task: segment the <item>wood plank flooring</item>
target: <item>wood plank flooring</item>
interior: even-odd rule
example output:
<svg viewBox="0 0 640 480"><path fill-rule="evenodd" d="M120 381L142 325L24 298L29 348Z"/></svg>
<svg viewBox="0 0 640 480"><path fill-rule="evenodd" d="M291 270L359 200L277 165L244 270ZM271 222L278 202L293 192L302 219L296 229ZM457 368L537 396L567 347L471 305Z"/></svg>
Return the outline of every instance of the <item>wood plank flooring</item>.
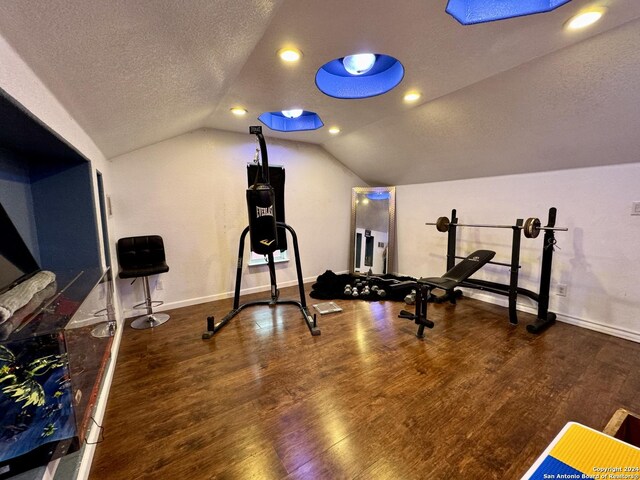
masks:
<svg viewBox="0 0 640 480"><path fill-rule="evenodd" d="M398 302L337 301L344 312L317 317L322 334L312 338L296 306L248 307L210 340L200 340L208 314L221 318L231 309L231 299L170 311L171 321L153 330L136 331L126 326L104 422L104 440L97 448L90 479L519 479L567 421L576 421L601 430L619 406L640 412L640 345L558 322L539 337L526 332L525 326L534 317L520 313L520 326L510 326L504 308L464 298L456 305L429 305L430 317L436 324L423 341L415 338L415 324L396 317L405 304ZM295 298L295 288L283 289L281 298ZM241 299L265 298L266 293Z"/></svg>

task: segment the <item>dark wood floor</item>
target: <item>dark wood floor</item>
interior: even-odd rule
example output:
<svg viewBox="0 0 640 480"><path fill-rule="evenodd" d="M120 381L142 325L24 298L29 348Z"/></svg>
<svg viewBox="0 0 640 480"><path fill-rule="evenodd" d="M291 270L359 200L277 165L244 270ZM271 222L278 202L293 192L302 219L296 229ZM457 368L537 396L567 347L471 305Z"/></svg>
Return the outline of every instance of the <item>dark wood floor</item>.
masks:
<svg viewBox="0 0 640 480"><path fill-rule="evenodd" d="M601 430L619 406L640 412L640 345L558 322L540 337L526 333L525 326L533 317L522 313L519 327L509 326L506 309L466 298L456 305L430 305L430 316L437 323L422 342L415 337L415 325L396 316L404 304L395 302L338 301L344 312L318 317L322 335L312 338L296 306L256 307L245 310L211 340L200 340L208 314L221 318L230 308L230 299L171 311L172 320L153 331L125 329L104 423L104 441L97 448L90 479L437 479L518 479L567 421L576 421ZM292 289L283 289L283 298L294 294Z"/></svg>

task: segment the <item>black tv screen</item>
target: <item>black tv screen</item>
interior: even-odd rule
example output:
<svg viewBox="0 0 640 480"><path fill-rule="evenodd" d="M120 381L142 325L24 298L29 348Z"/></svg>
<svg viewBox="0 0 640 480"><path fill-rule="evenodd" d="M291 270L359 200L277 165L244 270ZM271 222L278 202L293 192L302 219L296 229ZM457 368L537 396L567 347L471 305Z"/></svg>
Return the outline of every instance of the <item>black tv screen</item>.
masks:
<svg viewBox="0 0 640 480"><path fill-rule="evenodd" d="M0 203L0 295L16 285L32 276L39 271L39 267L31 252L27 246L2 205Z"/></svg>

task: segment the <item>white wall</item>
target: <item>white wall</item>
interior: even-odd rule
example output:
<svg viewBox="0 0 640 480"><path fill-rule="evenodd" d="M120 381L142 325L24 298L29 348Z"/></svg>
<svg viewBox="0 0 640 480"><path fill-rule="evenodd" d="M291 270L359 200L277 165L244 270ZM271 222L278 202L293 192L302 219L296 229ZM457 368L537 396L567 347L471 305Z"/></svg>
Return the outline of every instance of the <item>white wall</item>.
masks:
<svg viewBox="0 0 640 480"><path fill-rule="evenodd" d="M234 288L239 238L247 223L245 192L247 187L246 165L253 160L256 145L255 136L203 129L146 147L113 159L114 188L112 192L112 205L114 210L115 238L159 233L164 240L169 272L149 279L153 290L160 279L164 289L151 292L154 299L165 301L164 309L208 301L229 296ZM283 165L286 171L285 196L286 221L298 234L303 275L308 282L328 269L339 272L348 270L351 187L364 185L361 180L319 146L273 139L266 137L270 165ZM247 267L248 237L245 252L242 289L252 291L268 289L269 279L267 266ZM122 280L119 285L125 310L143 300L142 286ZM294 284L296 279L292 245L289 242L290 262L276 265L279 287Z"/></svg>
<svg viewBox="0 0 640 480"><path fill-rule="evenodd" d="M423 223L434 222L440 216L451 217L451 208L456 208L460 223L512 224L516 218L539 217L545 224L549 206L558 207L557 226L566 226L570 231L557 233L558 248L554 254L550 310L557 313L560 320L634 340L640 342L640 216L631 216L631 202L640 200L640 163L624 165L433 183L397 187L397 205L398 271L413 276L438 276L444 273L447 235ZM458 235L458 252L466 254L480 247L497 251L496 260L510 262L511 230L460 228ZM538 291L542 238L541 234L537 239L522 239L520 286ZM476 277L508 284L508 268L488 264ZM496 303L507 302L504 298L472 291L468 293ZM566 284L569 290L565 298L554 294L558 283ZM528 298L521 298L522 307L535 306Z"/></svg>

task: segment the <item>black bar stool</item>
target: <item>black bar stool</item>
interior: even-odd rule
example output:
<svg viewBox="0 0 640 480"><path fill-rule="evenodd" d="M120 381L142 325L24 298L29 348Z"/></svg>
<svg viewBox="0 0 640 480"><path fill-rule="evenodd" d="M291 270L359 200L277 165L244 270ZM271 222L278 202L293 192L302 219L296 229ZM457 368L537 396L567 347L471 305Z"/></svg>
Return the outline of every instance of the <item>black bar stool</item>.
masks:
<svg viewBox="0 0 640 480"><path fill-rule="evenodd" d="M128 237L119 239L117 245L117 256L120 267L119 278L143 278L145 301L133 306L134 309L145 305L147 313L131 322L131 327L135 329L145 329L158 326L168 321L171 316L163 313L153 313L152 307L162 305L162 301L152 301L149 287L148 276L168 272L169 268L166 262L163 240L161 236L155 235Z"/></svg>

